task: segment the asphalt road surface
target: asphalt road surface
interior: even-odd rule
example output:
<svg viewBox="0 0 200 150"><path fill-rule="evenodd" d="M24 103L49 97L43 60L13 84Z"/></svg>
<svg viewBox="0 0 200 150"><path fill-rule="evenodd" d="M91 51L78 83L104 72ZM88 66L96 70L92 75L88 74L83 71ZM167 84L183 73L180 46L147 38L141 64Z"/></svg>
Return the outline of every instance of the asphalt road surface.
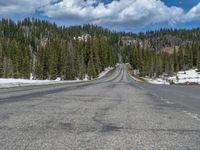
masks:
<svg viewBox="0 0 200 150"><path fill-rule="evenodd" d="M167 149L172 150L176 149L185 150L200 150L200 88L197 86L181 86L153 85L135 82L128 76L125 65L121 65L116 70L111 77L85 83L61 84L57 85L35 86L24 87L4 89L0 89L0 149L5 150L134 150L141 149L148 150Z"/></svg>

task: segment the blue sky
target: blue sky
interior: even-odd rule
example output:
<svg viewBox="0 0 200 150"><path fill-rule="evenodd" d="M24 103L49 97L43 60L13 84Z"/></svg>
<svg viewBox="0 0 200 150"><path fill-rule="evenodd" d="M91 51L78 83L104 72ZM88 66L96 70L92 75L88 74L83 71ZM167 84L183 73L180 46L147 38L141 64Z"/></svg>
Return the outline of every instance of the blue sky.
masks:
<svg viewBox="0 0 200 150"><path fill-rule="evenodd" d="M52 22L55 22L59 25L64 25L66 26L73 25L90 23L91 24L96 24L105 27L112 29L110 30L141 32L139 31L153 30L163 28L187 28L200 27L200 0L84 0L39 0L41 1L33 0L0 0L0 18L11 18L15 20L20 20L26 17L34 17L48 20Z"/></svg>
<svg viewBox="0 0 200 150"><path fill-rule="evenodd" d="M200 1L198 0L161 0L168 6L176 6L181 7L186 10L188 10L197 5Z"/></svg>

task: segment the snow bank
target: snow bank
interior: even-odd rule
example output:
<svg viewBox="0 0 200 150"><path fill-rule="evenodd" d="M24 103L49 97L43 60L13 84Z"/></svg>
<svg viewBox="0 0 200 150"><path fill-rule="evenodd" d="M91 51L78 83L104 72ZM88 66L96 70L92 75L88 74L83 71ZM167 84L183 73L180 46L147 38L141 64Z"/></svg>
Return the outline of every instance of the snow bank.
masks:
<svg viewBox="0 0 200 150"><path fill-rule="evenodd" d="M44 85L51 84L62 83L66 83L81 82L88 81L89 79L88 75L86 74L83 80L78 79L78 78L75 80L68 80L62 81L60 77L59 77L55 80L33 80L33 76L31 73L30 79L21 79L5 78L0 78L0 88L18 87L20 86L37 85ZM99 74L98 78L101 78L106 75L109 71L113 69L113 67L107 67L109 68L105 68L104 71Z"/></svg>
<svg viewBox="0 0 200 150"><path fill-rule="evenodd" d="M20 86L37 85L45 85L49 84L64 83L82 82L89 81L89 76L86 74L84 78L85 79L80 80L78 77L76 80L64 80L64 81L59 77L55 80L34 80L34 78L33 74L30 74L30 79L21 79L5 78L0 78L0 88L18 87ZM98 78L101 78L106 75L109 71L113 69L113 67L108 67L103 70L105 71L103 71L99 74ZM116 64L117 67L120 64Z"/></svg>
<svg viewBox="0 0 200 150"><path fill-rule="evenodd" d="M197 72L197 69L189 69L191 70L184 71L180 71L177 73L178 74L173 76L162 78L156 78L154 79L146 77L144 78L143 79L149 83L156 84L168 84L172 83L177 84L192 84L190 83L200 84L200 72Z"/></svg>
<svg viewBox="0 0 200 150"><path fill-rule="evenodd" d="M52 83L57 81L43 80L35 80L21 79L17 79L7 78L9 79L5 78L0 78L0 88L13 87L21 86L30 85L36 85L47 84Z"/></svg>
<svg viewBox="0 0 200 150"><path fill-rule="evenodd" d="M108 67L103 70L105 71L103 71L99 74L98 78L102 78L103 77L110 71L114 69L113 67Z"/></svg>
<svg viewBox="0 0 200 150"><path fill-rule="evenodd" d="M80 80L72 80L62 81L60 80L62 79L58 78L55 80L35 80L21 79L5 78L0 78L0 88L18 87L21 86L36 85L45 85L50 84L63 83L67 83L80 82Z"/></svg>
<svg viewBox="0 0 200 150"><path fill-rule="evenodd" d="M196 71L198 70L196 69L190 69L192 70L188 70L184 72L185 71L181 71L177 73L177 76L173 76L168 78L168 80L172 81L176 84L186 84L193 83L200 84L200 73Z"/></svg>
<svg viewBox="0 0 200 150"><path fill-rule="evenodd" d="M156 78L154 79L146 77L147 78L142 78L149 83L154 84L163 84L170 85L168 84L170 83L165 80L161 78Z"/></svg>

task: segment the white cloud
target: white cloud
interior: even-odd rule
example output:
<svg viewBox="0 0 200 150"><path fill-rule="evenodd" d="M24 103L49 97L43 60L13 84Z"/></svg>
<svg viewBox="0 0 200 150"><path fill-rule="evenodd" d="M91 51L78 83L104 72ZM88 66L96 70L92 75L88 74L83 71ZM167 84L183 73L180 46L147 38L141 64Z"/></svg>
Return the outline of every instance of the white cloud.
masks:
<svg viewBox="0 0 200 150"><path fill-rule="evenodd" d="M200 20L200 3L199 3L191 9L190 10L184 17L184 21L187 22L189 21Z"/></svg>
<svg viewBox="0 0 200 150"><path fill-rule="evenodd" d="M160 23L176 24L178 22L186 22L200 19L200 3L194 7L186 13L185 13L183 9L179 7L169 7L165 5L165 3L160 0L114 0L108 4L104 4L101 0L86 0L88 1L80 0L19 0L5 0L7 1L0 0L0 16L2 17L10 15L22 14L34 14L36 10L42 13L39 15L47 16L51 18L66 20L66 22L70 20L75 20L80 22L91 23L95 23L95 24L111 26L115 25L121 27L134 27L143 26L151 24Z"/></svg>
<svg viewBox="0 0 200 150"><path fill-rule="evenodd" d="M82 0L64 0L56 5L52 5L46 6L43 10L45 15L49 17L56 18L72 19L71 18L81 19L85 21L102 25L107 24L114 25L116 24L126 26L143 26L147 24L165 22L167 22L171 24L179 20L179 19L184 13L183 9L176 7L167 7L164 3L159 0L127 0L113 1L108 4L104 4L95 0L85 2Z"/></svg>

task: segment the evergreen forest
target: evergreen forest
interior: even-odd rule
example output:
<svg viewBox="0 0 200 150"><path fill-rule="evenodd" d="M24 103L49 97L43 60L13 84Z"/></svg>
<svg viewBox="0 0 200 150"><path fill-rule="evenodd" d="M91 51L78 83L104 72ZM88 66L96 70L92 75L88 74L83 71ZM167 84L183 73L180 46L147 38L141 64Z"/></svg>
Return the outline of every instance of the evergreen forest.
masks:
<svg viewBox="0 0 200 150"><path fill-rule="evenodd" d="M161 29L157 31L150 31L143 33L137 33L119 32L113 31L94 25L70 26L71 27L60 26L47 21L34 18L25 18L24 20L16 22L10 19L0 19L0 78L22 78L29 79L31 74L33 75L34 79L48 79L55 80L58 76L63 80L83 79L86 74L92 79L98 77L99 73L105 68L109 66L115 66L116 63L130 63L133 69L138 69L141 76L158 76L164 74L170 75L175 73L180 70L186 70L192 68L196 68L200 69L200 28L192 29ZM168 48L167 51L163 49Z"/></svg>

